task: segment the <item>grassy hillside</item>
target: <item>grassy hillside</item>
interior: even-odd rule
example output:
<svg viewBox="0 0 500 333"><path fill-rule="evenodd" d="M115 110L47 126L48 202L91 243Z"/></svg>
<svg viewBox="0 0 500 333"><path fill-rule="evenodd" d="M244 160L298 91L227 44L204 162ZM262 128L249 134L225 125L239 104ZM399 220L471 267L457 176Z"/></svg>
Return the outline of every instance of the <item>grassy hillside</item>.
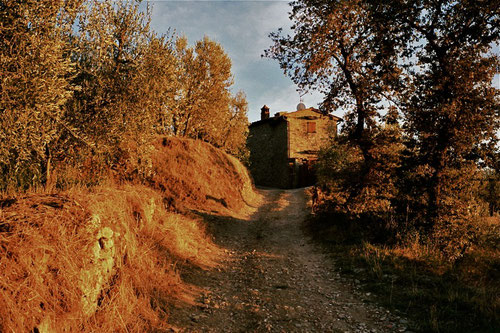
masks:
<svg viewBox="0 0 500 333"><path fill-rule="evenodd" d="M197 210L204 210L221 214L248 213L259 198L253 190L252 182L247 169L235 158L215 148L211 145L199 140L181 139L170 137L156 139L155 145L156 151L153 155L153 165L154 169L153 182L154 187L161 189L172 205Z"/></svg>
<svg viewBox="0 0 500 333"><path fill-rule="evenodd" d="M175 299L189 302L193 290L182 281L176 267L179 262L187 262L205 269L216 267L223 254L205 231L203 224L190 210L217 212L223 214L243 215L252 211L250 204L259 201L246 170L237 160L205 143L189 140L167 138L156 141L157 150L153 163L155 172L151 186L139 184L102 185L91 188L74 188L54 193L38 191L1 197L0 205L0 331L102 331L141 331L168 328L168 316L165 305Z"/></svg>

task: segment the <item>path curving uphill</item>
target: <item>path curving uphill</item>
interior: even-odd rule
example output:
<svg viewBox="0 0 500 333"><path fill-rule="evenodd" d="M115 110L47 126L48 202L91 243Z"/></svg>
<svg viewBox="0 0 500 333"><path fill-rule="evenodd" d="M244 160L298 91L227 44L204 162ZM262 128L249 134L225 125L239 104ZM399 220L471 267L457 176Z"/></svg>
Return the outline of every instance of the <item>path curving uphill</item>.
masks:
<svg viewBox="0 0 500 333"><path fill-rule="evenodd" d="M370 302L369 295L362 293L355 283L344 279L334 270L332 261L326 257L303 231L303 224L309 213L307 205L308 197L305 189L290 190L260 190L264 198L257 212L247 220L216 216L204 216L215 237L215 241L227 251L228 258L220 269L209 271L194 269L182 269L185 281L202 289L196 305L177 304L170 309L169 322L178 330L185 332L406 332L405 320Z"/></svg>

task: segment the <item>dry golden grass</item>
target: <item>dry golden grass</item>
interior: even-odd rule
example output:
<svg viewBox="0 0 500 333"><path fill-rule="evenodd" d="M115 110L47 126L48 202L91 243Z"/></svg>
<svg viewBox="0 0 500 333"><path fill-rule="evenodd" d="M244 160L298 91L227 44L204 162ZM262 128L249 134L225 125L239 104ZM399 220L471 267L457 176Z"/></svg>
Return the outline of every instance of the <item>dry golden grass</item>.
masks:
<svg viewBox="0 0 500 333"><path fill-rule="evenodd" d="M235 158L215 148L210 144L197 140L166 137L156 139L155 146L156 150L153 156L153 162L154 174L153 178L154 186L162 190L166 196L173 199L175 206L180 206L195 210L207 211L211 213L243 217L253 212L261 199L255 191L250 177L246 168Z"/></svg>
<svg viewBox="0 0 500 333"><path fill-rule="evenodd" d="M389 309L397 309L406 315L412 322L409 328L413 331L430 332L500 332L500 327L500 233L500 216L477 218L474 225L477 231L477 236L472 247L467 250L462 257L454 261L450 261L437 245L408 235L399 242L382 243L363 229L350 227L339 215L317 214L310 222L309 227L314 236L324 244L325 248L330 252L341 272L360 281L366 291L373 292L381 303Z"/></svg>
<svg viewBox="0 0 500 333"><path fill-rule="evenodd" d="M191 303L196 290L182 281L176 268L179 263L189 263L205 269L216 267L225 254L213 242L201 223L192 213L184 214L178 213L193 210L244 217L253 211L260 198L255 191L247 171L237 160L205 143L197 141L168 138L158 140L155 144L157 150L153 160L155 172L152 187L132 183L117 184L111 178L97 186L88 188L68 183L67 190L56 192L53 187L35 189L28 193L5 193L0 199L0 332L21 332L35 329L41 332L95 331L104 332L140 332L168 328L166 304L178 300Z"/></svg>
<svg viewBox="0 0 500 333"><path fill-rule="evenodd" d="M500 310L499 286L500 271L499 224L498 219L486 218L477 222L480 233L478 242L461 258L454 262L448 261L438 249L415 240L400 245L386 246L365 243L360 247L351 251L351 256L360 259L369 270L374 288L383 294L390 295L389 305L404 308L408 308L419 324L422 331L448 332L497 332L500 324L499 310Z"/></svg>
<svg viewBox="0 0 500 333"><path fill-rule="evenodd" d="M0 268L2 272L0 285L0 330L19 332L37 328L42 331L57 330L139 331L164 327L166 316L162 307L167 298L182 298L186 296L186 289L175 270L176 262L187 261L205 268L214 267L223 252L210 240L198 221L168 211L164 208L163 197L155 190L139 185L125 185L118 188L106 187L95 188L91 191L75 189L59 194L30 194L11 199L16 201L3 201L0 213Z"/></svg>

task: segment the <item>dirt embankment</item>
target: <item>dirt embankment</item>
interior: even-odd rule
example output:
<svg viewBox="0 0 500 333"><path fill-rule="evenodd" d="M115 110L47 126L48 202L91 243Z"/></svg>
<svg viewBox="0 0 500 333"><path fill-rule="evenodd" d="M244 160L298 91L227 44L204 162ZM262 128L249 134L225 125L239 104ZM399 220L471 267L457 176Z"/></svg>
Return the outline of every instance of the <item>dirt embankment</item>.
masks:
<svg viewBox="0 0 500 333"><path fill-rule="evenodd" d="M154 186L161 189L174 207L201 210L211 214L236 215L244 216L253 212L260 201L260 195L256 193L247 169L234 157L227 154L207 143L197 140L166 137L158 139L155 143L156 151L153 157L154 173L153 177Z"/></svg>
<svg viewBox="0 0 500 333"><path fill-rule="evenodd" d="M154 174L151 186L133 184L105 185L89 189L75 188L56 193L44 193L36 192L0 198L0 332L20 332L34 330L40 332L67 331L147 331L170 328L166 306L175 299L190 303L194 290L181 279L178 266L186 264L203 269L215 268L226 254L215 244L198 217L192 210L215 214L243 216L250 213L259 200L246 170L237 160L203 142L170 138L157 140L153 163Z"/></svg>

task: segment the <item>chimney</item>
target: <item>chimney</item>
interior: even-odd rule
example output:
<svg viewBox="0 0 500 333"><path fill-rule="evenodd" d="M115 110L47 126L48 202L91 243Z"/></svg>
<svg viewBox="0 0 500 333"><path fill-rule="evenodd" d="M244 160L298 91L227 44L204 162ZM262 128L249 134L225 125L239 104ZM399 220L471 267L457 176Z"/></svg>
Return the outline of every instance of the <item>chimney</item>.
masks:
<svg viewBox="0 0 500 333"><path fill-rule="evenodd" d="M269 119L270 114L269 110L270 110L265 104L261 109L261 120Z"/></svg>

